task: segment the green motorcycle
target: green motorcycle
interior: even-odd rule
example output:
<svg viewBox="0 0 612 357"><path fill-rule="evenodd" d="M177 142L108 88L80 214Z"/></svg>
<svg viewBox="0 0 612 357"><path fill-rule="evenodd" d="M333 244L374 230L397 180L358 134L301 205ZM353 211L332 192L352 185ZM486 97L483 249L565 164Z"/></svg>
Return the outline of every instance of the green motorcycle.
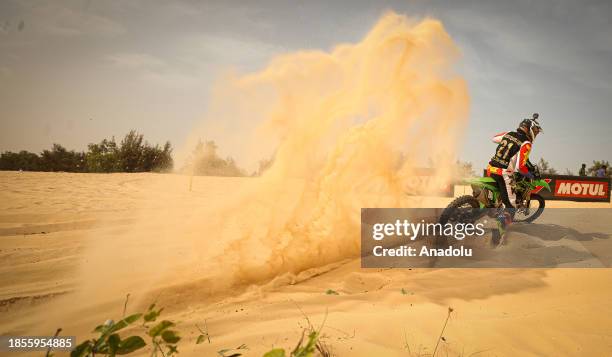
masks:
<svg viewBox="0 0 612 357"><path fill-rule="evenodd" d="M465 179L465 183L470 185L473 191L472 195L468 195L460 196L449 204L443 211L440 217L440 222L442 224L455 222L460 223L473 222L485 215L494 217L503 207L500 197L500 191L494 179L490 177L483 177L479 178ZM534 179L525 178L517 174L515 178L514 191L515 189L517 200L516 211L513 222L532 222L541 215L545 207L545 199L537 193L544 189L550 191L550 187L547 181L541 178L537 172Z"/></svg>

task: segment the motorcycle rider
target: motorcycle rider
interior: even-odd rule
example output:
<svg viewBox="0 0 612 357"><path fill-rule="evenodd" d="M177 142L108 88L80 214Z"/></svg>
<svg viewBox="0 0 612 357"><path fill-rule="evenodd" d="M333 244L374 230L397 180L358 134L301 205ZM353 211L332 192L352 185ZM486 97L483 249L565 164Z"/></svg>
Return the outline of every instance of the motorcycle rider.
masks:
<svg viewBox="0 0 612 357"><path fill-rule="evenodd" d="M528 178L533 179L535 166L529 162L529 156L535 137L543 130L537 120L539 116L539 113L534 113L531 119L524 119L519 125L517 131L505 132L496 135L492 140L498 144L494 155L490 161L487 170L487 175L495 180L499 188L501 200L505 207L498 217L499 237L494 237L493 243L497 244L500 237L503 237L506 227L512 222L515 212L516 198L516 194L513 187L514 183L513 176L516 171L523 176Z"/></svg>

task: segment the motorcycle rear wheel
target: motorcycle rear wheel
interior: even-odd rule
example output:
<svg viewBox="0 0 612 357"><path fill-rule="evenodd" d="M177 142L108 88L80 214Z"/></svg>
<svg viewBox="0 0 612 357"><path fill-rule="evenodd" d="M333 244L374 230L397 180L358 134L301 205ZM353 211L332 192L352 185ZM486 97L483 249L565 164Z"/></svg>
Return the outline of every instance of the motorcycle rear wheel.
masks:
<svg viewBox="0 0 612 357"><path fill-rule="evenodd" d="M439 219L439 223L443 225L447 223L474 223L478 218L480 210L480 205L478 200L474 196L468 195L461 196L452 201L442 212ZM447 237L443 235L438 235L435 239L435 248L445 248L449 246L449 241Z"/></svg>
<svg viewBox="0 0 612 357"><path fill-rule="evenodd" d="M440 216L439 222L443 225L450 222L461 223L473 223L474 219L474 210L480 207L479 201L474 197L470 195L464 195L466 196L461 196L454 200L445 208Z"/></svg>

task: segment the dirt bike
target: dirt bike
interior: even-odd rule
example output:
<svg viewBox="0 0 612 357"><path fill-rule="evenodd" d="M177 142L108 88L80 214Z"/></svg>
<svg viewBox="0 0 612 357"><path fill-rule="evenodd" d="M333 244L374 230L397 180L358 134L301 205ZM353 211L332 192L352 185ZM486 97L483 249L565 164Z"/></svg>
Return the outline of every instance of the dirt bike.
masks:
<svg viewBox="0 0 612 357"><path fill-rule="evenodd" d="M473 191L472 195L467 195L461 196L452 201L443 211L439 221L441 224L452 223L473 223L486 215L493 218L498 216L501 211L504 207L501 201L499 189L494 179L490 177L483 177L479 178L465 179L464 183L469 184ZM548 183L540 177L539 173L536 168L533 179L524 178L517 173L514 178L514 189L517 198L517 202L515 214L513 222L532 222L541 215L545 207L545 199L537 193L542 189L546 189L550 192L550 187ZM446 243L446 239L437 240L437 245Z"/></svg>

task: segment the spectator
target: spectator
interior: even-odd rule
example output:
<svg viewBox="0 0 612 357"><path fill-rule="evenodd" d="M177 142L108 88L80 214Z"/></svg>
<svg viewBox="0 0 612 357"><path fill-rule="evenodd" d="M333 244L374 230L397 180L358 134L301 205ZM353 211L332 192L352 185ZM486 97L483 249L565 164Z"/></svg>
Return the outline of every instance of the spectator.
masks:
<svg viewBox="0 0 612 357"><path fill-rule="evenodd" d="M596 172L596 176L599 177L605 177L607 173L607 167L604 165L603 164Z"/></svg>
<svg viewBox="0 0 612 357"><path fill-rule="evenodd" d="M583 163L579 171L579 176L587 176L586 169L586 164Z"/></svg>

